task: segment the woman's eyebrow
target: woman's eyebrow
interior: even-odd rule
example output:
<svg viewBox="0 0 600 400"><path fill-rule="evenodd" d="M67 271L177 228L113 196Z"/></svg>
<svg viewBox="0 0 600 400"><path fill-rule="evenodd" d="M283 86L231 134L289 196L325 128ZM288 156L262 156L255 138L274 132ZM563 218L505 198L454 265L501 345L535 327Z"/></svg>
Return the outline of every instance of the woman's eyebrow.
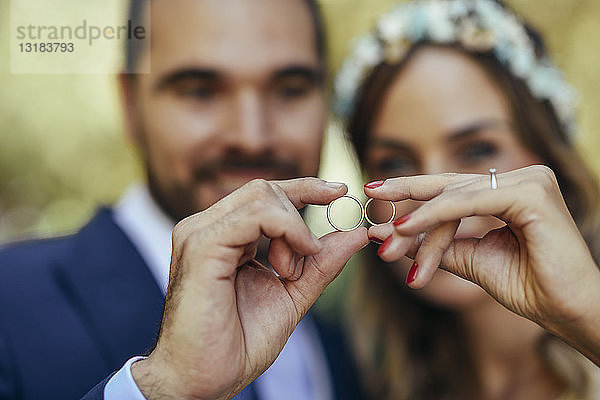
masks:
<svg viewBox="0 0 600 400"><path fill-rule="evenodd" d="M391 139L383 138L375 138L370 141L367 147L370 149L376 147L380 147L391 148L398 151L411 151L411 147L399 141Z"/></svg>
<svg viewBox="0 0 600 400"><path fill-rule="evenodd" d="M445 142L455 142L475 135L486 129L501 128L506 128L511 126L511 123L507 121L498 119L490 119L486 120L482 120L471 123L465 126L452 131L446 138Z"/></svg>
<svg viewBox="0 0 600 400"><path fill-rule="evenodd" d="M499 119L488 119L474 122L454 130L445 138L445 142L455 142L478 134L482 131L489 129L500 128L509 128L513 125L507 121ZM394 149L400 151L411 151L412 149L409 145L394 139L383 137L375 138L370 140L367 146L369 149L382 147ZM393 136L402 136L397 134L396 134ZM377 135L381 137L386 135Z"/></svg>

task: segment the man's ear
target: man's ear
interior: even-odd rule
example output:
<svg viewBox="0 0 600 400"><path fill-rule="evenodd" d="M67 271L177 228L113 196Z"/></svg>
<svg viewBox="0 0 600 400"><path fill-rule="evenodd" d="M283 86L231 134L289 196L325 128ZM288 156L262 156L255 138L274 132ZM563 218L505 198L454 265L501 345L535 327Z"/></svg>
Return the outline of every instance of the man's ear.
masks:
<svg viewBox="0 0 600 400"><path fill-rule="evenodd" d="M131 141L134 146L139 147L141 139L139 136L140 129L139 125L139 119L136 94L136 77L125 73L120 73L117 76L123 114L124 126L127 138Z"/></svg>

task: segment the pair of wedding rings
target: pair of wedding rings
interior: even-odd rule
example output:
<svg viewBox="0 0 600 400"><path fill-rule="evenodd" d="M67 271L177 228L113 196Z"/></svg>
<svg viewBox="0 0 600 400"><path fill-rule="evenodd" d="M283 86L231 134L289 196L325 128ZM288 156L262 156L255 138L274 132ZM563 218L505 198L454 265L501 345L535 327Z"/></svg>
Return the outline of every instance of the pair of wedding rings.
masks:
<svg viewBox="0 0 600 400"><path fill-rule="evenodd" d="M329 203L327 207L327 220L332 227L338 231L345 232L353 231L361 226L366 218L368 223L374 226L392 222L395 219L396 211L393 201L389 201L392 209L392 214L389 220L385 223L379 224L371 220L368 214L368 208L370 204L374 199L370 197L365 204L364 206L359 199L351 195L345 195ZM342 228L336 225L333 221L331 214L333 204L343 198L347 198L352 200L357 203L361 211L361 217L357 224L348 229ZM496 173L498 171L494 168L489 169L490 179L490 185L492 190L498 189L498 185Z"/></svg>
<svg viewBox="0 0 600 400"><path fill-rule="evenodd" d="M363 225L363 222L366 220L370 224L374 226L385 224L383 223L380 224L375 222L369 217L368 212L368 208L370 204L374 199L370 197L364 205L363 205L361 201L357 198L351 195L345 195L335 200L328 204L327 209L327 219L329 223L332 227L338 231L345 232L353 231ZM360 219L357 224L352 227L348 229L342 228L338 226L334 223L331 215L333 204L340 200L345 198L350 199L357 203L361 211L361 215ZM384 223L389 223L393 221L396 214L396 210L393 202L389 200L392 210L392 214L389 220Z"/></svg>

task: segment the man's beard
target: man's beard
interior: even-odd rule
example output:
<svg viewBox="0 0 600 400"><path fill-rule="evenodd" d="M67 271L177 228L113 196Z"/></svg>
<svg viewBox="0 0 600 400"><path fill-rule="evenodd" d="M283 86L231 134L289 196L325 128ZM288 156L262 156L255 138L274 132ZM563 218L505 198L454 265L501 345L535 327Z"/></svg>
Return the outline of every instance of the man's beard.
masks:
<svg viewBox="0 0 600 400"><path fill-rule="evenodd" d="M183 184L176 182L172 182L169 187L163 187L154 173L150 160L146 159L145 166L149 189L152 195L164 212L175 221L179 221L191 215L204 210L213 204L215 199L205 200L197 198L198 189L199 185L210 185L217 186L220 171L233 170L241 171L241 170L264 171L266 175L274 176L279 180L290 179L300 177L300 167L298 163L289 160L277 159L271 154L266 154L260 157L248 157L236 154L229 154L220 158L199 163L193 170L191 183ZM260 171L255 178L262 178Z"/></svg>
<svg viewBox="0 0 600 400"><path fill-rule="evenodd" d="M146 159L145 166L150 193L163 211L176 222L211 206L213 204L200 204L196 197L197 186L201 184L216 185L219 172L225 169L243 169L273 171L277 171L277 179L290 179L300 177L300 167L298 163L284 160L274 161L272 155L256 158L231 155L199 164L194 171L193 180L189 185L175 184L168 188L162 188L152 169L150 161ZM269 241L266 237L259 241L255 259L267 267L271 267L268 261ZM305 208L298 211L303 218Z"/></svg>

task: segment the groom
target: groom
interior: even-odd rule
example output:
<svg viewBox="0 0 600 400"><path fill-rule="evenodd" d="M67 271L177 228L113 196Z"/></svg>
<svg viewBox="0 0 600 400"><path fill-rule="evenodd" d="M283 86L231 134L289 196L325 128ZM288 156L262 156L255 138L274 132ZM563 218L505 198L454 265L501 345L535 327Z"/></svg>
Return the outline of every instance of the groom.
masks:
<svg viewBox="0 0 600 400"><path fill-rule="evenodd" d="M0 253L0 399L77 399L100 381L87 398L228 398L241 390L271 364L295 326L299 324L279 358L269 370L241 393L245 398L269 399L298 399L355 398L359 394L351 362L339 334L318 324L313 317L301 318L325 286L338 273L349 256L368 241L364 230L330 236L317 242L303 224L296 209L307 203L326 203L346 192L344 186L308 179L275 183L255 179L286 179L317 174L326 113L322 27L314 0L165 0L132 1L131 15L134 22L152 8L152 48L128 48L129 67L149 59L152 73L120 76L128 134L142 154L149 183L131 187L113 208L102 209L76 236L14 245ZM252 257L256 251L263 265L268 257L259 239L264 234L272 239L268 258L279 279ZM153 348L163 316L158 344L148 359L135 358ZM171 263L171 233L176 221L187 218L174 229Z"/></svg>

